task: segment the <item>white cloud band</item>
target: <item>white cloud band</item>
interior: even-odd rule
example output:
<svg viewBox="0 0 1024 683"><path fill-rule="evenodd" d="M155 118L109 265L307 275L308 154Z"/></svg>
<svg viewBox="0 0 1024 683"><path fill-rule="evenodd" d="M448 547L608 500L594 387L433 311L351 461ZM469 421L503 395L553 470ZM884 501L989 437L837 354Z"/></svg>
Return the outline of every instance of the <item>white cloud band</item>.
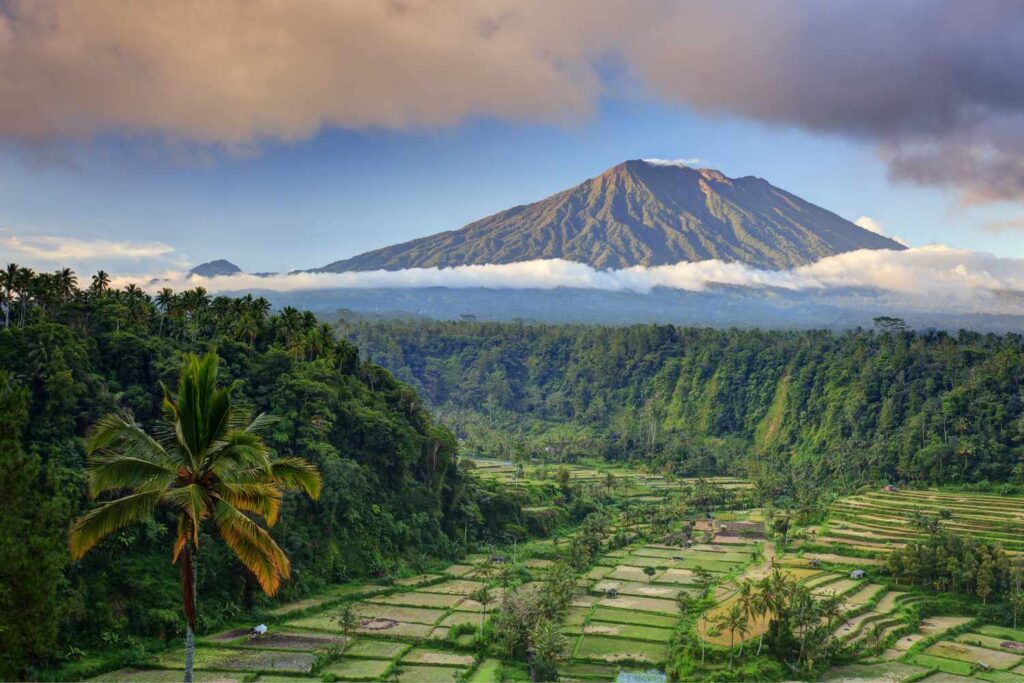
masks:
<svg viewBox="0 0 1024 683"><path fill-rule="evenodd" d="M245 274L207 278L185 276L182 272L167 272L159 283L148 284L152 276L118 279L116 284L141 283L151 290L166 286L179 289L200 285L215 293L261 290L288 292L321 289L413 288L432 287L465 288L548 289L562 287L646 293L657 287L704 292L711 284L825 291L846 288L870 288L930 302L934 305L956 305L974 310L1006 310L1007 298L998 294L1024 291L1024 259L1003 258L987 253L935 245L899 251L861 250L830 257L806 266L782 271L763 270L742 264L714 260L653 267L640 266L614 271L601 271L584 264L555 259L506 264L337 273L291 273L263 277Z"/></svg>

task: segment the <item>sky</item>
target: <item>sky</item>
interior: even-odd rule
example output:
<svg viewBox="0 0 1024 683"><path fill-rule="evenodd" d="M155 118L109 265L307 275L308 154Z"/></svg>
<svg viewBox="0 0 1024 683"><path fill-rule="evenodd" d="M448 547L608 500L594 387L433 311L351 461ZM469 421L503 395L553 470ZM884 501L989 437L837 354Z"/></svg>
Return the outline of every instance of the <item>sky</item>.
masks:
<svg viewBox="0 0 1024 683"><path fill-rule="evenodd" d="M994 0L879 2L871 13L855 2L701 3L609 0L598 13L585 1L462 3L445 0L283 3L276 0L146 3L111 0L0 0L0 258L45 270L63 266L132 274L177 271L210 259L227 258L249 272L312 268L382 246L453 228L514 205L539 200L628 159L656 157L716 168L731 176L755 175L847 218L916 246L945 245L957 253L982 252L1024 260L1024 4Z"/></svg>

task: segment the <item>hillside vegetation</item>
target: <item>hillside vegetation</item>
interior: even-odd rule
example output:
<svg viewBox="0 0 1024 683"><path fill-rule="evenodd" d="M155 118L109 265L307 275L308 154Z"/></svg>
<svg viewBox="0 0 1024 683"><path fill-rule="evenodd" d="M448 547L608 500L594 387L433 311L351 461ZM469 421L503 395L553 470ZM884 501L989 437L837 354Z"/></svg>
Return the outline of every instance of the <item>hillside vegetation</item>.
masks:
<svg viewBox="0 0 1024 683"><path fill-rule="evenodd" d="M341 333L404 381L411 383L471 448L486 453L510 455L525 447L527 454L572 457L601 454L610 459L637 458L670 463L684 474L727 472L749 462L756 468L783 463L813 468L833 486L850 489L859 482L886 480L925 483L1021 481L1024 412L1021 390L1024 338L1019 335L917 333L903 329L896 320L881 321L885 329L846 332L725 330L663 326L600 327L461 322L341 322Z"/></svg>
<svg viewBox="0 0 1024 683"><path fill-rule="evenodd" d="M67 538L68 522L95 505L86 498L83 436L102 414L125 410L147 430L161 417L162 383L174 388L184 354L215 349L221 360L220 377L233 388L234 400L279 419L264 437L274 454L300 455L316 465L324 481L319 501L287 496L273 535L291 560L292 575L279 594L287 600L355 576L386 578L435 557L455 557L470 543L501 532L505 523L521 523L518 499L468 476L458 465L453 435L432 420L414 391L377 366L363 361L352 344L339 340L312 316L288 308L273 316L266 300L211 298L201 289L150 297L135 287L113 292L102 271L83 289L71 271L43 275L11 266L0 285L10 305L6 328L0 331L0 512L0 679L20 679L57 664L88 666L89 657L110 655L182 633L178 570L171 566L172 531L165 513L108 537L80 562L71 563ZM218 539L204 532L198 581L200 632L269 602L254 579Z"/></svg>

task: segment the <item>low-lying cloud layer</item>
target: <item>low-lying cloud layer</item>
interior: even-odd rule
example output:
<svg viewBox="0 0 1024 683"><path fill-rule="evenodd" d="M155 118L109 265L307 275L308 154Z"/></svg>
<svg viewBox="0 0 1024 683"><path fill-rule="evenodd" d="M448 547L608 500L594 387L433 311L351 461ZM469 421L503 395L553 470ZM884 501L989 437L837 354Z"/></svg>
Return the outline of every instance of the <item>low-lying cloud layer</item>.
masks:
<svg viewBox="0 0 1024 683"><path fill-rule="evenodd" d="M403 270L335 273L292 273L264 277L246 274L208 278L188 277L183 273L173 272L163 274L158 282L148 283L152 276L116 279L118 285L141 281L150 291L168 286L177 289L201 286L214 293L259 290L283 292L337 288L419 288L428 287L530 289L577 288L646 293L657 287L702 291L715 284L724 285L826 291L852 287L877 289L917 300L927 299L941 306L956 305L976 311L1006 307L1001 293L1024 292L1024 259L1001 258L991 254L941 246L927 246L904 251L862 250L834 256L796 269L779 271L763 270L737 263L726 263L714 260L655 267L635 267L614 271L601 271L584 264L559 260L540 260L498 265L473 265L442 269L428 268Z"/></svg>
<svg viewBox="0 0 1024 683"><path fill-rule="evenodd" d="M314 134L323 126L400 128L451 125L473 116L565 123L587 116L614 83L601 78L601 65L621 64L628 77L648 93L710 115L725 114L859 139L876 145L896 179L955 189L966 202L1024 198L1024 3L1014 0L916 0L865 5L855 0L792 0L788 2L608 0L597 7L588 0L541 0L344 2L265 0L138 2L131 0L8 0L0 5L0 137L39 141L116 132L154 132L173 138L247 149L267 139L294 140Z"/></svg>

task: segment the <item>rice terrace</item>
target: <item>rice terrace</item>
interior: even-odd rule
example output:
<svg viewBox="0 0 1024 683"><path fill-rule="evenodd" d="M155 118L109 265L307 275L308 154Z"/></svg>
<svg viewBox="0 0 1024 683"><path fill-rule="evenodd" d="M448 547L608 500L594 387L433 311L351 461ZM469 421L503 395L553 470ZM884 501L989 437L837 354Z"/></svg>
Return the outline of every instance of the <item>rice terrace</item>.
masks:
<svg viewBox="0 0 1024 683"><path fill-rule="evenodd" d="M603 524L569 528L552 518L556 506L525 507L524 514L547 526L546 537L490 547L428 573L397 577L384 583L351 583L263 613L269 633L255 638L246 628L229 629L200 638L195 665L199 681L512 681L529 679L529 672L497 648L479 648L480 626L493 633L507 595L539 595L550 586L551 572L568 573L553 580L568 583L554 641L559 648L557 669L560 680L613 681L670 670L679 647L693 649L705 672L725 667L732 653L757 649L769 627L772 613L752 606L751 589L771 578L804 587L812 597L835 602L820 622L847 662L821 673L821 680L951 680L955 677L994 681L1024 681L1024 631L992 624L951 602L932 603L930 591L889 568L892 552L925 535L920 522L931 515L936 524L1002 543L1014 520L1024 520L1024 497L919 490L868 491L834 501L823 523L793 528L781 539L761 509L744 507L747 482L732 478L671 480L625 467L520 465L483 459L474 461L475 476L504 483L538 500L563 486L591 486L610 497L613 513ZM97 676L96 681L176 681L183 653L172 649L127 668ZM714 501L694 513L685 501L703 486ZM585 536L596 552L582 565L571 564Z"/></svg>

